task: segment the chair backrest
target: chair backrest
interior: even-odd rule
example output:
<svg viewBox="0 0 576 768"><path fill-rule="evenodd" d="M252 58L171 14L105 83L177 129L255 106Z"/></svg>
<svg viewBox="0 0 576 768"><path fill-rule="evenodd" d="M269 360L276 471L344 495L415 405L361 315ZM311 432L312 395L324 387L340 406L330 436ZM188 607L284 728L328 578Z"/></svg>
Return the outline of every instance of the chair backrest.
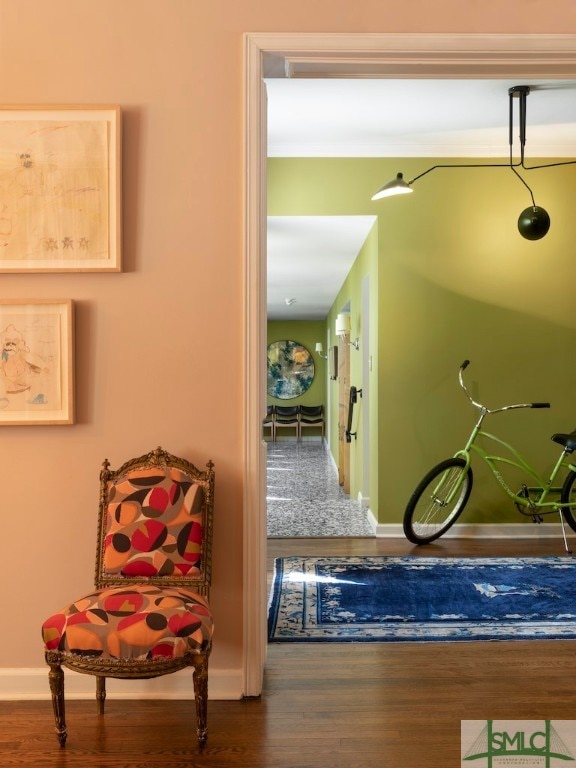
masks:
<svg viewBox="0 0 576 768"><path fill-rule="evenodd" d="M264 422L267 423L273 420L273 419L275 415L275 406L273 405L268 405L267 408L266 417L264 418Z"/></svg>
<svg viewBox="0 0 576 768"><path fill-rule="evenodd" d="M279 406L277 405L275 409L277 419L290 418L297 418L299 413L299 405L291 406Z"/></svg>
<svg viewBox="0 0 576 768"><path fill-rule="evenodd" d="M213 462L208 462L206 470L201 471L188 461L168 453L159 447L154 451L126 462L117 470L110 470L108 460L104 461L100 476L100 498L95 582L98 589L108 585L130 585L136 582L186 587L207 596L210 589L214 485Z"/></svg>
<svg viewBox="0 0 576 768"><path fill-rule="evenodd" d="M300 415L308 417L321 417L323 414L323 404L312 406L300 405Z"/></svg>

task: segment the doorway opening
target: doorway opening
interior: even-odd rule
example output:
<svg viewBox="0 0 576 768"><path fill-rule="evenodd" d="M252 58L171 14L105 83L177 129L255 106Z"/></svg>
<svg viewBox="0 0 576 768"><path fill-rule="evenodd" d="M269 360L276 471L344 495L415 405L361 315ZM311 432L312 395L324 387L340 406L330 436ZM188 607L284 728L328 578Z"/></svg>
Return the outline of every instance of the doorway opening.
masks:
<svg viewBox="0 0 576 768"><path fill-rule="evenodd" d="M375 526L369 507L368 486L360 486L363 492L352 496L350 485L350 447L358 465L362 467L362 454L357 458L356 442L357 434L369 429L369 421L360 422L364 402L351 405L350 366L350 347L347 337L340 336L328 344L331 365L316 365L314 398L321 400L322 414L313 415L318 406L303 405L299 425L293 419L290 405L277 415L276 419L283 419L284 427L274 429L274 421L266 430L266 473L267 477L266 512L268 538L294 538L375 537ZM324 338L326 324L294 321L290 324L268 322L268 338L274 361L279 343L273 339L287 327L300 345L299 328L304 336L311 325L318 330L318 338ZM268 397L272 399L278 388L277 377L272 375L268 387ZM369 475L362 474L360 480L365 483ZM272 403L277 411L283 406ZM347 312L350 308L348 303L342 309ZM268 362L275 370L278 364ZM293 403L290 399L277 403ZM368 311L368 301L362 310Z"/></svg>
<svg viewBox="0 0 576 768"><path fill-rule="evenodd" d="M301 185L307 185L290 159L271 154L267 162L269 182L267 232L267 409L272 409L264 434L267 445L267 531L269 537L320 537L373 536L376 528L369 507L370 492L364 482L368 476L358 471L363 461L371 458L369 452L360 453L365 427L371 423L363 417L371 409L368 396L357 403L354 414L354 439L351 445L344 443L347 426L350 382L362 390L365 368L358 363L369 354L369 339L362 322L369 310L369 298L362 300L354 280L357 273L365 268L366 252L376 261L375 215L341 215L332 202L310 201L312 208L306 215L294 215L293 205L302 205ZM353 317L354 336L361 335L361 343L352 351L336 333L336 317ZM270 98L268 112L278 124L279 99ZM350 489L350 453L353 458L354 481ZM285 195L287 175L296 183ZM353 380L350 376L350 356L354 356ZM339 376L338 363L346 369L346 377ZM300 409L299 419L293 413L295 407Z"/></svg>
<svg viewBox="0 0 576 768"><path fill-rule="evenodd" d="M266 217L266 97L263 78L272 72L295 76L390 77L518 78L535 77L576 78L576 37L569 35L475 35L281 34L251 34L246 36L246 106L245 147L246 169L245 311L246 366L245 389L245 490L243 507L246 517L244 527L244 695L257 695L261 692L266 648L265 616L266 596L265 452L261 438L261 424L265 411L264 353L266 336L265 269Z"/></svg>

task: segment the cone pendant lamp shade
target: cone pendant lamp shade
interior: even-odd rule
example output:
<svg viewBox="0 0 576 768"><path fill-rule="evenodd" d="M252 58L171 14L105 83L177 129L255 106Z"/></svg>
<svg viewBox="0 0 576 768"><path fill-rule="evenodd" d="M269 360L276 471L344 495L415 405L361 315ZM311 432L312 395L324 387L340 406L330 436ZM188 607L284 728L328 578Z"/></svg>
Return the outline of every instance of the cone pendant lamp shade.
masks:
<svg viewBox="0 0 576 768"><path fill-rule="evenodd" d="M386 184L372 197L372 201L378 200L387 197L402 194L412 193L413 190L408 183L404 181L402 173L398 173L395 179Z"/></svg>

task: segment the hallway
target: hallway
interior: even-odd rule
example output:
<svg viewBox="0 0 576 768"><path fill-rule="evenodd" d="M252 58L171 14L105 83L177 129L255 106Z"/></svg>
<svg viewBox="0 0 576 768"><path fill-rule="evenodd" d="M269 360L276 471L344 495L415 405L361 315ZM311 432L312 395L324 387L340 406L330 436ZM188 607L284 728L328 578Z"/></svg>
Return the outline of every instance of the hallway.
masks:
<svg viewBox="0 0 576 768"><path fill-rule="evenodd" d="M337 537L374 536L374 530L367 518L367 509L344 493L338 483L337 472L324 441L319 440L271 442L267 443L267 531L269 537Z"/></svg>

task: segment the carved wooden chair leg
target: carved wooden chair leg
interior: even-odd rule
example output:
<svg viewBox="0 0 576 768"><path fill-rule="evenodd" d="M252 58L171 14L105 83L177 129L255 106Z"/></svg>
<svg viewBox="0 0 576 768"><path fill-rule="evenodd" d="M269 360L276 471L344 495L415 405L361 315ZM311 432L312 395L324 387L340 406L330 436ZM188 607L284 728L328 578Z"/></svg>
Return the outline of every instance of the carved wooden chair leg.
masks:
<svg viewBox="0 0 576 768"><path fill-rule="evenodd" d="M55 730L61 747L65 746L67 735L65 716L64 681L64 673L60 663L52 658L50 658L50 654L46 654L46 661L50 668L49 673L49 683L52 696L52 701L55 719Z"/></svg>
<svg viewBox="0 0 576 768"><path fill-rule="evenodd" d="M208 654L202 654L193 658L194 671L193 674L193 679L197 720L197 732L198 744L201 749L205 745L207 738L207 714L208 692Z"/></svg>
<svg viewBox="0 0 576 768"><path fill-rule="evenodd" d="M106 690L106 677L98 675L96 678L96 692L97 710L99 715L103 715L105 710Z"/></svg>

